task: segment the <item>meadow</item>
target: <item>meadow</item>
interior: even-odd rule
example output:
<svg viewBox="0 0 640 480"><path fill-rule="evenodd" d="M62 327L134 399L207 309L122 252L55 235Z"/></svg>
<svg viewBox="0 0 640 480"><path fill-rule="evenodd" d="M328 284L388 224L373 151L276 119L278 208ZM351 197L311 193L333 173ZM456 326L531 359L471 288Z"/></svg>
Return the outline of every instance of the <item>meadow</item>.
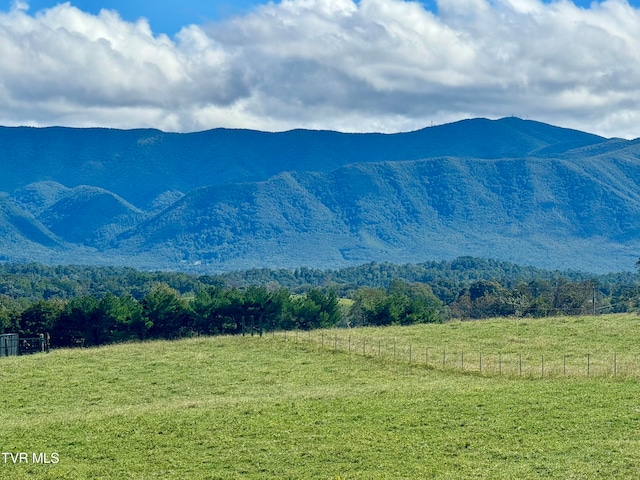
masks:
<svg viewBox="0 0 640 480"><path fill-rule="evenodd" d="M640 371L630 359L639 357L640 319L632 314L591 317L514 320L503 319L401 327L303 332L260 336L224 336L123 344L87 349L61 349L48 354L0 359L0 479L244 479L283 478L293 479L536 478L636 478L640 468ZM574 359L589 354L596 359L618 355L621 371L615 376L594 359L594 376L572 371L565 375L552 366L547 376L504 369L503 374L490 368L493 353L502 355ZM461 352L485 352L487 364L483 372L470 360L464 371L455 364ZM56 454L57 463L33 463L33 453ZM452 354L451 364L441 365L441 346ZM423 353L421 359L404 356L409 345ZM12 463L19 453L28 453L28 462ZM433 363L426 362L426 349L434 349Z"/></svg>
<svg viewBox="0 0 640 480"><path fill-rule="evenodd" d="M445 323L386 328L361 328L346 330L317 330L309 332L277 332L281 338L287 336L289 341L302 341L318 343L326 347L383 359L424 365L430 368L492 374L527 376L626 376L640 379L640 319L638 315L626 313L594 316L565 316L542 319L513 318L469 321L453 321Z"/></svg>

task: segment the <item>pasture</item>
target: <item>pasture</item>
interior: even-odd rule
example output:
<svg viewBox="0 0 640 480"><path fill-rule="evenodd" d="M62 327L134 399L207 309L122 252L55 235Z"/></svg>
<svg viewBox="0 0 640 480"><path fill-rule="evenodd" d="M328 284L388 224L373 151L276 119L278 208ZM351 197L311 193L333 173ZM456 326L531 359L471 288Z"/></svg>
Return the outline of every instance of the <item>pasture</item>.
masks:
<svg viewBox="0 0 640 480"><path fill-rule="evenodd" d="M579 357L588 353L597 358L616 353L622 361L639 355L640 319L631 315L530 320L500 320L405 327L330 331L258 337L213 337L125 344L90 349L54 350L50 354L0 359L0 479L242 479L285 478L293 479L536 478L636 478L640 467L640 378L629 359L627 370L615 376L605 372L595 375L550 373L542 378L532 371L523 375L470 368L463 371L453 364L442 368L391 354L389 344L437 349L444 345L452 353L483 350L490 359L492 353ZM351 337L353 350L322 343L322 338ZM34 463L33 454L56 454L57 463ZM26 452L29 461L13 462Z"/></svg>
<svg viewBox="0 0 640 480"><path fill-rule="evenodd" d="M366 328L346 330L317 330L309 332L278 332L279 336L293 342L313 342L330 349L336 349L389 361L405 362L442 370L457 370L476 373L527 376L626 376L640 380L640 317L633 314L613 314L587 317L569 316L540 319L501 319L466 321L454 321L443 324L414 325L402 327Z"/></svg>

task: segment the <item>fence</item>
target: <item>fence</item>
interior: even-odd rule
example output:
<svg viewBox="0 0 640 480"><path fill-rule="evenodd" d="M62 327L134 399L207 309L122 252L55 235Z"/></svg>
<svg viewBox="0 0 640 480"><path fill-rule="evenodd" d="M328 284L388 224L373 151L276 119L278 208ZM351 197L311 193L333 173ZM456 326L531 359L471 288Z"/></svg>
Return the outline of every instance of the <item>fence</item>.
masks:
<svg viewBox="0 0 640 480"><path fill-rule="evenodd" d="M0 357L7 356L25 355L49 351L49 336L41 334L37 337L27 338L20 338L18 334L2 334L0 337Z"/></svg>
<svg viewBox="0 0 640 480"><path fill-rule="evenodd" d="M30 338L20 338L20 346L19 344L20 355L24 355L38 353L43 353L48 352L49 348L49 344L48 339L49 338L42 334L38 337Z"/></svg>
<svg viewBox="0 0 640 480"><path fill-rule="evenodd" d="M17 356L19 352L19 341L18 334L0 334L0 357L11 356Z"/></svg>
<svg viewBox="0 0 640 480"><path fill-rule="evenodd" d="M409 364L432 369L469 372L483 375L535 377L640 377L640 355L615 352L611 353L599 352L595 354L587 352L582 353L532 352L486 352L403 343L385 338L368 338L342 331L339 333L334 330L323 330L319 331L284 331L272 332L272 336L286 341L311 343L325 349L342 351L385 361Z"/></svg>

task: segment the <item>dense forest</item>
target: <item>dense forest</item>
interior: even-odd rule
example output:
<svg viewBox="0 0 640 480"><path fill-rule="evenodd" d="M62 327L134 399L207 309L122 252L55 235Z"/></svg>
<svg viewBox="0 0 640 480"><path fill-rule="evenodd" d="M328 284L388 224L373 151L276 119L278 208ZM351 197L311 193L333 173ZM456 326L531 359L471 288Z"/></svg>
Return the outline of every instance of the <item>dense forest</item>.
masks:
<svg viewBox="0 0 640 480"><path fill-rule="evenodd" d="M27 265L0 264L0 332L16 332L26 337L49 332L53 346L97 345L121 341L217 334L259 334L276 329L303 329L440 322L453 318L476 319L496 316L537 317L561 314L571 315L635 311L640 292L638 275L629 272L596 276L575 272L547 271L503 262L463 257L456 260L403 265L373 263L339 270L318 270L303 268L292 270L253 270L215 275L198 275L170 272L143 272L131 268Z"/></svg>

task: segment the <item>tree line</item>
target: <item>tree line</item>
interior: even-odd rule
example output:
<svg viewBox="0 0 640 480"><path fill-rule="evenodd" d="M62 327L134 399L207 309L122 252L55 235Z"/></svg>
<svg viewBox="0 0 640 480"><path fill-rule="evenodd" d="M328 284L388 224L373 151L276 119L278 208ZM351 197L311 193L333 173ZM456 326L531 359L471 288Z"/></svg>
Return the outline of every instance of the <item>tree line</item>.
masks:
<svg viewBox="0 0 640 480"><path fill-rule="evenodd" d="M356 283L331 283L326 278L338 279L338 274L329 272L322 278L317 272L303 269L286 272L245 271L247 282L239 281L238 273L230 277L222 276L140 272L127 268L99 267L47 267L39 265L0 266L0 332L16 332L26 336L50 333L53 346L98 345L107 343L154 338L175 338L193 335L258 334L273 330L392 325L440 322L453 318L476 319L499 316L534 317L632 311L637 308L638 290L636 277L620 276L625 281L606 281L601 277L564 276L531 278L528 271L507 264L464 258L449 263L451 275L425 275L425 266L368 265L344 270L341 274L350 281L362 278ZM299 277L302 281L290 289L273 280L281 275ZM307 285L315 277L320 286ZM489 268L482 274L482 263ZM430 264L432 271L438 265ZM250 278L257 284L248 284Z"/></svg>
<svg viewBox="0 0 640 480"><path fill-rule="evenodd" d="M130 294L139 301L156 283L165 283L184 295L194 294L204 286L226 285L244 288L254 285L263 285L270 289L284 287L295 293L303 293L313 287L334 288L340 297L346 297L360 287L387 288L394 279L402 279L410 283L427 283L444 303L452 303L463 289L477 281L494 281L504 288L513 289L524 283L535 281L547 281L553 285L556 281L564 279L571 283L591 281L606 295L614 297L612 303L638 285L638 274L631 272L621 272L603 275L596 275L574 271L554 271L522 266L508 262L468 257L460 257L452 260L433 261L416 264L369 263L335 270L324 270L302 267L294 269L276 269L260 268L215 274L197 274L180 272L154 272L140 271L129 267L49 266L38 264L14 264L0 263L0 294L11 298L32 300L56 298L67 299L85 295L101 297L108 292L118 296Z"/></svg>
<svg viewBox="0 0 640 480"><path fill-rule="evenodd" d="M155 338L171 339L195 335L244 334L258 335L274 330L330 328L335 326L404 324L442 321L442 304L425 285L414 285L397 280L389 289L371 298L366 290L359 292L355 301L342 303L333 289L310 288L305 294L295 294L284 288L269 290L264 286L252 286L245 288L222 286L205 286L192 296L186 296L164 283L157 284L138 301L130 294L119 296L109 293L99 297L88 295L67 299L42 299L24 304L10 301L7 297L0 298L0 325L5 332L15 332L27 337L49 332L53 346L91 346L117 342Z"/></svg>

